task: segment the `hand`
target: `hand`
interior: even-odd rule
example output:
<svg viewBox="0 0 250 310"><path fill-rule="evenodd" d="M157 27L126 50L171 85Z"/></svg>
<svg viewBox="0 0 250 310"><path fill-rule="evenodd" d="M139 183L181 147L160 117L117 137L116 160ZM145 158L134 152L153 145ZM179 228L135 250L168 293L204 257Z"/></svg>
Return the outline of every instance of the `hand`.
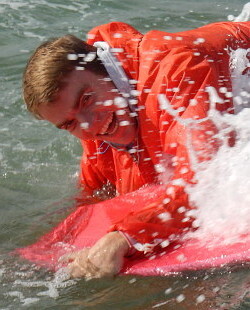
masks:
<svg viewBox="0 0 250 310"><path fill-rule="evenodd" d="M85 249L65 255L60 258L60 262L69 263L68 268L69 273L71 277L84 277L88 279L95 278L99 278L107 276L112 276L118 273L121 269L123 265L123 259L129 249L129 246L125 238L118 232L110 232L97 241L95 245L90 248Z"/></svg>

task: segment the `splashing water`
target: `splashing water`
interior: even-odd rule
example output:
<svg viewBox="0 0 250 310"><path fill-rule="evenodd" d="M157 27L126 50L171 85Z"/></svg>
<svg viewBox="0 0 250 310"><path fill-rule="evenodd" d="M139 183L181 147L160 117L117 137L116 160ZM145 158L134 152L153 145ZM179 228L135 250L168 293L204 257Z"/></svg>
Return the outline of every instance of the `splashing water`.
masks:
<svg viewBox="0 0 250 310"><path fill-rule="evenodd" d="M212 235L214 240L223 239L227 242L232 242L238 239L243 234L248 234L249 230L250 214L249 210L250 198L250 125L250 109L244 109L239 114L233 115L216 115L216 121L227 125L230 130L234 130L237 134L237 140L234 147L229 147L225 142L221 147L219 151L211 161L199 164L196 174L198 182L196 186L187 188L191 199L198 208L195 215L199 223L200 228L195 234L200 237L204 238Z"/></svg>
<svg viewBox="0 0 250 310"><path fill-rule="evenodd" d="M250 111L250 85L249 74L243 74L243 70L249 67L249 50L239 49L231 53L232 95L236 114L233 115L229 114L222 115L212 109L209 114L209 118L213 121L218 128L222 128L219 138L221 139L223 144L217 153L211 161L195 165L197 184L187 188L192 203L197 206L197 210L192 213L197 218L195 225L199 226L199 229L190 235L197 237L202 240L213 240L213 244L219 241L227 244L235 242L240 242L242 234L246 238L249 234L250 213L249 209L250 199ZM248 21L250 14L250 3L246 3L242 11L239 16L233 18L234 21ZM228 134L230 131L236 133L237 138L234 147L228 147ZM220 98L214 89L210 89L209 91L211 105L220 100ZM226 88L220 92L227 92Z"/></svg>

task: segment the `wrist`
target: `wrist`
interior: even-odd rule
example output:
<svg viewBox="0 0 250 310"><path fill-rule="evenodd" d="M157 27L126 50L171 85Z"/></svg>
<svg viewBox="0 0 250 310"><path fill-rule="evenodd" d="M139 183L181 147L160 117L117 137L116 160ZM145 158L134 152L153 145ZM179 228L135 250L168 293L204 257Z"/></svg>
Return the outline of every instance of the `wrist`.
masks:
<svg viewBox="0 0 250 310"><path fill-rule="evenodd" d="M122 234L119 233L119 231L116 231L108 233L111 234L112 238L112 242L114 242L116 243L116 247L120 252L123 256L127 256L128 251L129 253L130 247L127 241Z"/></svg>
<svg viewBox="0 0 250 310"><path fill-rule="evenodd" d="M134 246L135 242L136 244L136 240L131 237L130 236L130 235L122 231L118 231L121 236L125 239L129 247L127 252L125 256L132 256L136 251L135 247Z"/></svg>

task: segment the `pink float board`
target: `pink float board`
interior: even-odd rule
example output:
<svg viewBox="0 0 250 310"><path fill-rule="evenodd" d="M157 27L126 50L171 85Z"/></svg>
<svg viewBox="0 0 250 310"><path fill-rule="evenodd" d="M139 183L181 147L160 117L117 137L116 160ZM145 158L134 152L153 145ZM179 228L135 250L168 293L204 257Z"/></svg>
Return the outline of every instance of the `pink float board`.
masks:
<svg viewBox="0 0 250 310"><path fill-rule="evenodd" d="M34 262L39 265L54 269L58 268L58 258L62 255L73 250L79 249L93 245L99 238L105 234L111 222L111 219L118 219L130 211L134 211L141 208L141 206L151 202L161 193L164 188L154 187L149 187L127 195L118 197L98 204L79 207L73 212L69 216L50 232L43 236L35 243L29 246L17 250L20 255L30 261ZM121 273L126 274L135 274L148 276L159 275L166 275L180 271L205 269L215 267L221 267L227 264L236 263L240 263L250 261L250 242L248 236L242 236L241 240L236 243L231 244L206 242L195 239L184 240L177 245L172 245L156 255L152 255L148 258L126 259L124 267Z"/></svg>

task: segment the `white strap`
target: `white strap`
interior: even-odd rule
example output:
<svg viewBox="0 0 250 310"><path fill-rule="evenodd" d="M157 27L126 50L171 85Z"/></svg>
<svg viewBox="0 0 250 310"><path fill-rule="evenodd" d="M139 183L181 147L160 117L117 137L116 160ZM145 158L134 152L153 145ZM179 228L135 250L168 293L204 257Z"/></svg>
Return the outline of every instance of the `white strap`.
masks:
<svg viewBox="0 0 250 310"><path fill-rule="evenodd" d="M125 72L124 72L123 68L118 60L112 52L112 50L108 44L108 43L103 41L99 41L94 43L94 46L97 47L97 54L98 56L102 62L108 73L113 82L121 94L125 95L128 99L131 95L132 88L127 77Z"/></svg>

